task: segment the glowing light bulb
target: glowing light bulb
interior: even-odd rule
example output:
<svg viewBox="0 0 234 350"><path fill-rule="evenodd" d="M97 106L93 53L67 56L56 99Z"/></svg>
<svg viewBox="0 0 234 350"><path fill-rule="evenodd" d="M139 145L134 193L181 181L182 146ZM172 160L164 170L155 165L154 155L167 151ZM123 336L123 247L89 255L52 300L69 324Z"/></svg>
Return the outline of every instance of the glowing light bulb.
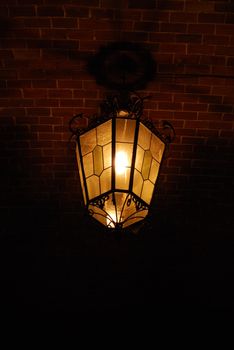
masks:
<svg viewBox="0 0 234 350"><path fill-rule="evenodd" d="M121 151L116 153L116 162L115 160L116 171L117 175L120 175L125 174L125 171L128 164L128 160L127 155L125 152Z"/></svg>

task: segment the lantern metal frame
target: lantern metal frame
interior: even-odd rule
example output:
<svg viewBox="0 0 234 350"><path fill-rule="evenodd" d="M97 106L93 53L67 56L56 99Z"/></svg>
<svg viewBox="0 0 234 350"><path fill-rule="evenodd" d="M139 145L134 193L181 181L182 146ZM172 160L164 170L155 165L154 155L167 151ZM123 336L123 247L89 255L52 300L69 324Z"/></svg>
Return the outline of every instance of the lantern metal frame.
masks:
<svg viewBox="0 0 234 350"><path fill-rule="evenodd" d="M86 202L85 206L91 216L97 219L98 215L103 217L106 222L106 227L110 229L120 230L131 225L134 220L138 222L141 221L147 217L152 199L154 196L161 169L161 165L164 159L167 146L172 142L175 136L175 131L173 127L168 121L164 121L162 127L162 131L159 131L154 125L152 121L143 117L143 102L147 97L141 98L135 93L129 93L129 91L124 91L119 95L109 97L101 105L101 114L92 116L88 120L88 126L81 128L81 121L84 116L82 113L74 116L70 121L69 127L72 134L76 139L79 154L82 154L80 138L84 134L110 120L112 120L111 127L112 138L111 141L111 189L91 199L89 197L83 161L81 156L79 170L83 178L83 191L85 192ZM155 181L154 188L150 203L147 203L141 198L133 192L133 182L137 150L139 129L141 124L151 131L156 137L162 141L165 146L159 166L158 174ZM118 119L135 120L135 127L131 165L130 172L130 177L128 189L117 189L115 185L116 177L115 161L116 153L116 122ZM126 194L117 223L110 214L104 208L108 200L112 200L117 219L117 209L116 193L124 193ZM126 208L131 206L135 206L135 211L122 221L123 212ZM121 117L121 113L126 115Z"/></svg>

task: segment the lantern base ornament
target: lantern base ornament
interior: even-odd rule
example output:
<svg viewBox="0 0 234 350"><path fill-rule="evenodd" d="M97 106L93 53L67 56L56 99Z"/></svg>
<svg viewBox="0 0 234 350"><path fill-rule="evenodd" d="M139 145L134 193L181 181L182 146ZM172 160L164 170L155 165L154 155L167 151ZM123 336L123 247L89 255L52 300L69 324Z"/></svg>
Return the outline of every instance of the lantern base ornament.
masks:
<svg viewBox="0 0 234 350"><path fill-rule="evenodd" d="M141 221L147 217L157 183L159 172L164 155L166 147L172 140L174 136L174 130L170 123L165 121L161 132L156 129L151 121L142 117L143 109L143 99L133 93L123 94L109 98L101 107L101 116L95 116L89 119L89 125L82 129L80 121L83 115L74 116L70 122L70 128L72 135L76 137L76 153L83 197L86 209L91 216L106 227L110 229L120 230Z"/></svg>

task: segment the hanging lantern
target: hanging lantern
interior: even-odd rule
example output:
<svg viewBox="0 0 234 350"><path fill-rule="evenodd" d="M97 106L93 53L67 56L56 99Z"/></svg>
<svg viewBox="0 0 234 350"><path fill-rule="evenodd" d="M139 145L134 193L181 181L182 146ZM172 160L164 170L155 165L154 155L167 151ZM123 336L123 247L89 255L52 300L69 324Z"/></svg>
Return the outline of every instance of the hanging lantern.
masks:
<svg viewBox="0 0 234 350"><path fill-rule="evenodd" d="M114 97L103 104L101 117L93 119L88 128L82 129L75 124L83 115L74 116L70 124L71 131L76 135L76 154L84 203L90 215L102 224L108 228L115 229L125 228L142 220L147 216L155 189L166 145L170 140L170 133L173 129L168 122L165 126L170 132L165 135L156 130L152 123L141 118L143 109L143 100L136 95L124 96L120 98Z"/></svg>

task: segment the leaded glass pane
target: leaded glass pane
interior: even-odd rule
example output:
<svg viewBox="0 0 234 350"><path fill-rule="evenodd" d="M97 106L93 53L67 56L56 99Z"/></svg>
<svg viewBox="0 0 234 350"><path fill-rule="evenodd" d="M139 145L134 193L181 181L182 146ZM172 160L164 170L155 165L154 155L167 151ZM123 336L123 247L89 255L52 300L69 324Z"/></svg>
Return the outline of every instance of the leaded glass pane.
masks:
<svg viewBox="0 0 234 350"><path fill-rule="evenodd" d="M100 188L99 181L99 177L98 177L94 175L86 179L88 191L89 199L93 199L95 197L100 195Z"/></svg>
<svg viewBox="0 0 234 350"><path fill-rule="evenodd" d="M96 129L97 128L93 129L80 136L80 141L82 154L83 156L88 153L93 151L94 147L95 147L97 142L96 137Z"/></svg>
<svg viewBox="0 0 234 350"><path fill-rule="evenodd" d="M96 146L93 152L94 164L94 173L99 176L103 170L103 160L102 147L100 146Z"/></svg>
<svg viewBox="0 0 234 350"><path fill-rule="evenodd" d="M103 155L104 165L104 169L105 169L111 166L112 154L112 152L111 143L108 144L104 146L103 147Z"/></svg>
<svg viewBox="0 0 234 350"><path fill-rule="evenodd" d="M154 158L160 163L162 158L165 146L165 145L157 136L153 135L152 135L152 137L150 149Z"/></svg>
<svg viewBox="0 0 234 350"><path fill-rule="evenodd" d="M97 144L102 146L107 144L107 143L111 142L112 130L111 131L112 126L111 125L112 121L110 120L106 122L97 127Z"/></svg>
<svg viewBox="0 0 234 350"><path fill-rule="evenodd" d="M150 169L152 158L151 152L149 151L145 151L143 163L142 170L142 175L145 180L148 179L149 175Z"/></svg>
<svg viewBox="0 0 234 350"><path fill-rule="evenodd" d="M141 171L143 162L144 154L144 150L139 146L137 146L136 158L135 167L137 170Z"/></svg>
<svg viewBox="0 0 234 350"><path fill-rule="evenodd" d="M117 118L116 121L116 141L119 142L133 142L134 140L135 133L136 121L135 120L125 119L121 119Z"/></svg>
<svg viewBox="0 0 234 350"><path fill-rule="evenodd" d="M140 124L138 140L138 143L144 150L148 150L150 147L151 134L152 134L150 130L145 127L141 122Z"/></svg>
<svg viewBox="0 0 234 350"><path fill-rule="evenodd" d="M107 168L109 169L104 170L100 177L101 191L101 193L104 193L110 190L111 190L111 168Z"/></svg>
<svg viewBox="0 0 234 350"><path fill-rule="evenodd" d="M151 165L149 177L150 181L154 183L154 185L158 176L159 168L159 163L157 162L153 159Z"/></svg>
<svg viewBox="0 0 234 350"><path fill-rule="evenodd" d="M85 195L84 181L82 172L81 167L80 155L78 145L77 143L76 148L76 155L78 167L80 179L80 182L82 191L85 204L87 203L86 194Z"/></svg>
<svg viewBox="0 0 234 350"><path fill-rule="evenodd" d="M83 161L85 176L86 178L92 175L93 175L93 156L92 152L87 154L83 157Z"/></svg>
<svg viewBox="0 0 234 350"><path fill-rule="evenodd" d="M141 195L142 187L143 183L143 179L141 175L141 173L136 170L134 172L133 190L133 191L136 195L140 197Z"/></svg>
<svg viewBox="0 0 234 350"><path fill-rule="evenodd" d="M153 194L154 186L149 180L145 180L147 181L144 181L141 197L147 204L150 204L151 200Z"/></svg>

